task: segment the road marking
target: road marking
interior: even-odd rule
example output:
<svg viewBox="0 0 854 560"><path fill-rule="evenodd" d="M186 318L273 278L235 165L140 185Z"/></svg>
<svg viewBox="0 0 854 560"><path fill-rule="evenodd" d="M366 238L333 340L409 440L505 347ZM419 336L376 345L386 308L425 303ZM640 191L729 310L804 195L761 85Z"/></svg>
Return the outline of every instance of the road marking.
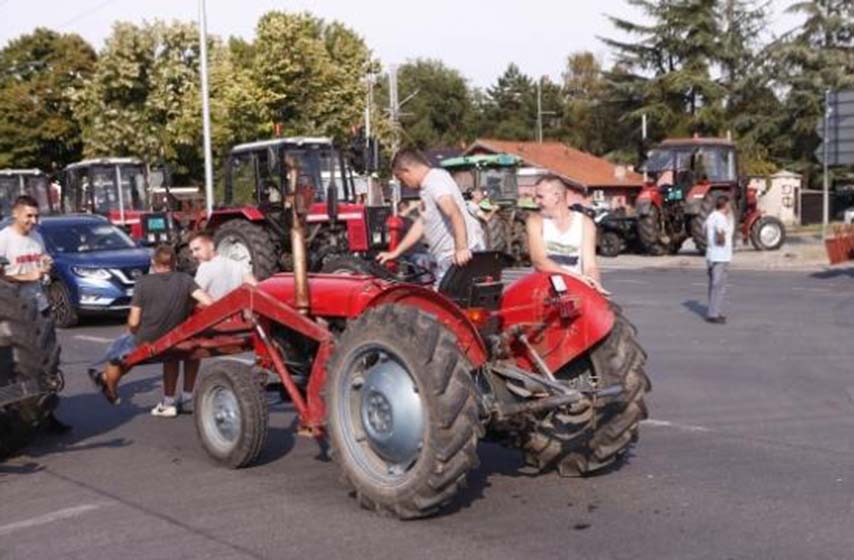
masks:
<svg viewBox="0 0 854 560"><path fill-rule="evenodd" d="M103 343L105 344L113 342L113 339L109 338L95 336L85 335L75 335L74 338L80 340L99 343Z"/></svg>
<svg viewBox="0 0 854 560"><path fill-rule="evenodd" d="M683 431L696 432L710 432L710 429L702 426L680 424L664 420L647 419L642 421L643 424L658 427L668 427Z"/></svg>
<svg viewBox="0 0 854 560"><path fill-rule="evenodd" d="M5 535L15 531L46 524L70 518L76 517L90 511L103 507L107 503L92 503L58 510L50 513L25 520L1 526L0 527L0 535Z"/></svg>
<svg viewBox="0 0 854 560"><path fill-rule="evenodd" d="M648 282L640 280L624 278L615 278L617 279L610 280L610 282L617 283L622 283L633 284L644 285L648 283Z"/></svg>

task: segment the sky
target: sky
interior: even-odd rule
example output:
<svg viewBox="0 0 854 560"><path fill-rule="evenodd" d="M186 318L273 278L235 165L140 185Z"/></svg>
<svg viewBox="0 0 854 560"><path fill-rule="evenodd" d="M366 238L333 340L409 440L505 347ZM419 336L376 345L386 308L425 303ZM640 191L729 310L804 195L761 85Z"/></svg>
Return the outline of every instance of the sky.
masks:
<svg viewBox="0 0 854 560"><path fill-rule="evenodd" d="M308 11L325 19L341 21L359 33L384 65L399 64L415 58L435 58L460 71L475 87L486 87L492 83L513 61L529 76L547 76L559 82L567 55L578 50L589 50L607 62L607 49L596 36L620 37L605 14L628 18L637 17L624 0L430 0L421 2L364 0L207 0L208 32L224 37L235 35L251 40L258 17L269 10ZM100 50L115 21L141 22L154 19L194 21L198 19L198 0L0 0L0 45L39 26L78 33ZM772 33L781 34L796 26L799 18L782 13L793 0L772 0Z"/></svg>

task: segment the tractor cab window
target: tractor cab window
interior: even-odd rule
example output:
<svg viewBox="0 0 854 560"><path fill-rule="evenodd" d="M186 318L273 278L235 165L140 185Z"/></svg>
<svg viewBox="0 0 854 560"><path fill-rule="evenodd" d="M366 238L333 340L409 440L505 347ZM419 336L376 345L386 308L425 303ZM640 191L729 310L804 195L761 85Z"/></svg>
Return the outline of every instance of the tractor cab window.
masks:
<svg viewBox="0 0 854 560"><path fill-rule="evenodd" d="M695 168L698 178L705 178L712 182L732 182L737 180L737 175L734 149L730 147L711 146L698 149L695 155Z"/></svg>
<svg viewBox="0 0 854 560"><path fill-rule="evenodd" d="M235 155L230 158L230 164L229 173L231 184L231 192L226 194L226 203L239 205L254 204L256 199L256 178L255 159L251 153Z"/></svg>
<svg viewBox="0 0 854 560"><path fill-rule="evenodd" d="M119 206L118 191L115 184L115 171L113 167L98 167L91 169L90 174L85 174L81 177L81 181L80 185L83 196L83 200L89 203L93 212L101 214L106 214L112 210L119 211Z"/></svg>
<svg viewBox="0 0 854 560"><path fill-rule="evenodd" d="M10 216L12 207L14 201L20 194L19 178L15 176L2 176L0 179L0 217L4 218Z"/></svg>
<svg viewBox="0 0 854 560"><path fill-rule="evenodd" d="M132 166L121 166L120 171L122 195L124 208L127 210L147 210L147 204L145 175L143 167L134 165Z"/></svg>
<svg viewBox="0 0 854 560"><path fill-rule="evenodd" d="M40 211L43 214L49 213L51 209L51 198L50 183L47 177L41 176L33 176L25 178L25 192L32 197L38 202Z"/></svg>
<svg viewBox="0 0 854 560"><path fill-rule="evenodd" d="M487 168L480 172L480 188L486 191L489 198L494 201L505 199L512 199L516 197L517 187L515 168Z"/></svg>

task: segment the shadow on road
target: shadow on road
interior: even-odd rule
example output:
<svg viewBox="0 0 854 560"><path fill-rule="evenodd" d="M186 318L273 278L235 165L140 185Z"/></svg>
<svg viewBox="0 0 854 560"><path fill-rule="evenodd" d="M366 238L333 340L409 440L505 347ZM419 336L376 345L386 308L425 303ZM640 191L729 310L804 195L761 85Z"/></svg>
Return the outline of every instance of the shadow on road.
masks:
<svg viewBox="0 0 854 560"><path fill-rule="evenodd" d="M687 300L682 303L683 307L687 309L700 317L705 319L707 312L707 306L701 303L697 300Z"/></svg>
<svg viewBox="0 0 854 560"><path fill-rule="evenodd" d="M854 267L847 268L836 268L810 274L810 278L823 279L831 279L846 276L850 278L854 278Z"/></svg>

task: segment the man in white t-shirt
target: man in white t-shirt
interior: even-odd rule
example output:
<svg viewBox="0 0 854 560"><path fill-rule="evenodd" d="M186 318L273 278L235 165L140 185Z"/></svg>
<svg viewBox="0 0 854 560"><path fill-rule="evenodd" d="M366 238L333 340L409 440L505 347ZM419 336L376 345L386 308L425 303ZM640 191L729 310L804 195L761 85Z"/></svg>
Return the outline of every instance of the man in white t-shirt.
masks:
<svg viewBox="0 0 854 560"><path fill-rule="evenodd" d="M4 275L9 279L19 284L21 294L34 300L40 312L46 313L50 306L42 288L42 280L49 275L53 262L50 256L46 254L44 242L39 233L34 230L39 220L39 209L38 202L30 196L23 195L17 198L13 204L12 210L13 222L0 232L0 255L10 263L5 268Z"/></svg>
<svg viewBox="0 0 854 560"><path fill-rule="evenodd" d="M721 312L726 286L728 267L733 255L734 221L731 209L729 197L722 195L716 200L716 210L709 215L705 223L706 238L707 244L706 255L708 276L709 280L707 322L721 324L726 323L726 318Z"/></svg>
<svg viewBox="0 0 854 560"><path fill-rule="evenodd" d="M191 235L189 245L192 256L200 263L195 276L195 282L198 287L216 301L244 284L257 285L257 281L247 265L221 256L217 254L212 235L205 231L199 231ZM184 384L181 396L177 403L177 409L186 413L191 411L194 386L199 370L200 362L196 360L186 360L184 366Z"/></svg>
<svg viewBox="0 0 854 560"><path fill-rule="evenodd" d="M471 260L473 251L481 251L485 249L483 233L477 219L469 214L460 189L447 171L431 167L422 154L415 150L406 149L398 152L392 162L392 171L396 178L407 187L419 190L422 207L422 213L394 250L380 253L376 259L381 263L396 259L417 243L424 236L430 252L436 260L436 287L440 284L443 276L453 263L461 267Z"/></svg>

